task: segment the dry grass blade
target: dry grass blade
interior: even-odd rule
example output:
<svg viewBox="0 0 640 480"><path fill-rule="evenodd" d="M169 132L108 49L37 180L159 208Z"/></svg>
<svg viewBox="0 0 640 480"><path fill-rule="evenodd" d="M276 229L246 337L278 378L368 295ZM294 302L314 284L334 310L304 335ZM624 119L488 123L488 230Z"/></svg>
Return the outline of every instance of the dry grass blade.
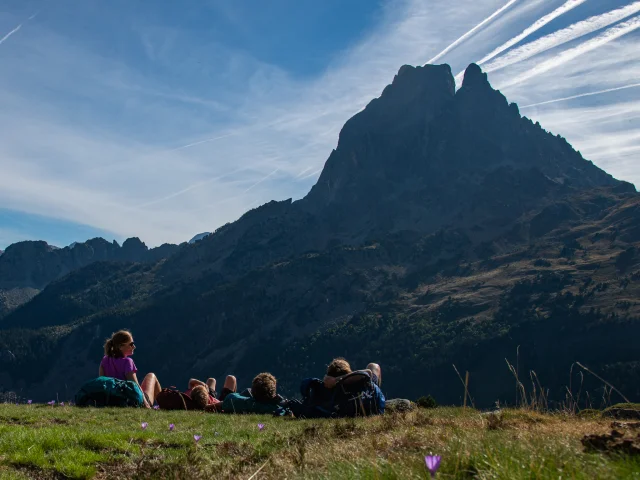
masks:
<svg viewBox="0 0 640 480"><path fill-rule="evenodd" d="M270 459L266 459L268 460L255 472L247 479L250 480L254 479L263 468L269 463Z"/></svg>
<svg viewBox="0 0 640 480"><path fill-rule="evenodd" d="M598 375L593 372L585 366L580 363L581 362L577 362L575 363L586 371L594 376L601 381L606 385L613 391L614 391L620 395L627 403L631 403L629 399L628 399L616 388L608 382Z"/></svg>
<svg viewBox="0 0 640 480"><path fill-rule="evenodd" d="M516 381L516 385L520 390L522 400L520 406L529 407L527 400L526 390L524 386L519 379L518 373L514 367L509 362L505 357L505 360Z"/></svg>
<svg viewBox="0 0 640 480"><path fill-rule="evenodd" d="M468 371L467 374L467 382L463 379L456 367L453 363L453 367L460 380L463 385L465 390L464 399L464 404L466 408L466 405L467 397L473 408L475 408L474 402L470 396L468 389Z"/></svg>

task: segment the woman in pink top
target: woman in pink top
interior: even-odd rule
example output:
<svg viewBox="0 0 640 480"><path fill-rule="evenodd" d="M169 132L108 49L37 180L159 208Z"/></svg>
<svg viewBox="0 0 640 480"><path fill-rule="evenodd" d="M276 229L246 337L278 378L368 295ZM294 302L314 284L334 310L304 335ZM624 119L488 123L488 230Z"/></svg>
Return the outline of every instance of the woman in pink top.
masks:
<svg viewBox="0 0 640 480"><path fill-rule="evenodd" d="M111 338L107 340L104 346L104 356L100 364L99 371L99 376L105 376L123 380L127 380L135 382L144 394L145 400L145 407L150 408L154 404L157 394L161 391L161 387L154 373L148 373L144 378L142 384L139 384L136 373L137 369L134 362L130 357L134 352L136 348L131 333L126 330L121 330L113 334Z"/></svg>

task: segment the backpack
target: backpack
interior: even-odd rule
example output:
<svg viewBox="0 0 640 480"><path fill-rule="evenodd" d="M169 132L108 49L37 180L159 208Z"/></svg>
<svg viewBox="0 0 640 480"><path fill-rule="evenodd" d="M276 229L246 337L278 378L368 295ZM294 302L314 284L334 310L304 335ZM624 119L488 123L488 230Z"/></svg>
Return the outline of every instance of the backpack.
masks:
<svg viewBox="0 0 640 480"><path fill-rule="evenodd" d="M140 407L144 405L144 397L142 391L136 382L121 380L110 377L101 376L86 382L75 395L75 405L80 406L111 407Z"/></svg>
<svg viewBox="0 0 640 480"><path fill-rule="evenodd" d="M188 394L181 392L176 389L168 388L163 388L156 397L156 401L162 410L199 410L195 403Z"/></svg>
<svg viewBox="0 0 640 480"><path fill-rule="evenodd" d="M384 414L386 399L379 386L374 383L368 375L355 373L360 376L359 380L349 384L340 383L332 390L336 390L333 402L333 407L338 417L349 417L366 416Z"/></svg>

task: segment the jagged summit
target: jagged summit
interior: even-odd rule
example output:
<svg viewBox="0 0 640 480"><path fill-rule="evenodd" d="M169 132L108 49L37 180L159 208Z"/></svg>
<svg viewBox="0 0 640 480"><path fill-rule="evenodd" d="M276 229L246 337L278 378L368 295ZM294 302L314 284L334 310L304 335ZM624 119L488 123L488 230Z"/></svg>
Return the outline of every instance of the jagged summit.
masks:
<svg viewBox="0 0 640 480"><path fill-rule="evenodd" d="M482 71L481 67L474 63L471 63L465 71L463 80L462 87L470 88L477 87L490 87L488 79L488 75Z"/></svg>
<svg viewBox="0 0 640 480"><path fill-rule="evenodd" d="M456 93L454 79L449 65L402 66L391 84L363 110L350 119L341 131L338 147L331 153L317 183L304 201L316 210L332 204L361 211L365 204L372 208L376 205L398 202L399 192L421 201L418 209L426 211L420 217L431 216L429 204L450 211L477 195L482 199L491 194L490 189L482 193L497 175L509 175L502 182L524 182L532 170L536 172L532 178L548 178L548 188L555 184L581 186L613 185L618 181L581 157L565 140L552 135L519 114L516 104L510 105L504 95L491 87L487 76L477 64L470 64L466 70L463 86Z"/></svg>

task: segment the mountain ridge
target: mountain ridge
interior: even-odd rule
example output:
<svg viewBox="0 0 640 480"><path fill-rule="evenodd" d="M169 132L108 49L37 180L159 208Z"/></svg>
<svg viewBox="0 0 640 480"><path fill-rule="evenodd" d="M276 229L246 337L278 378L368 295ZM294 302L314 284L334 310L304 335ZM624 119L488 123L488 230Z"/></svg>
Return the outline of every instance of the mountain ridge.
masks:
<svg viewBox="0 0 640 480"><path fill-rule="evenodd" d="M0 317L16 308L30 299L42 290L50 283L73 271L97 261L154 262L169 257L179 249L178 245L165 244L149 249L137 236L125 240L121 247L116 241L108 242L100 236L81 243L75 242L70 246L62 248L54 247L43 241L21 241L8 246L0 258Z"/></svg>

